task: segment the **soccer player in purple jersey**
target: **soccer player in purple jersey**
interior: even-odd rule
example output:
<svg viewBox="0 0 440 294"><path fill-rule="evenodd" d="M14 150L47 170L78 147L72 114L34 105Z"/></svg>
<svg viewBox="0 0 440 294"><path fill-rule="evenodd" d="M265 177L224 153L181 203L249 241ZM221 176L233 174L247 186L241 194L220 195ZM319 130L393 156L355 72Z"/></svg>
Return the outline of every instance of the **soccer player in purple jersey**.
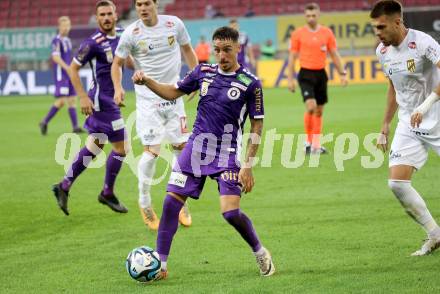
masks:
<svg viewBox="0 0 440 294"><path fill-rule="evenodd" d="M159 96L167 100L172 100L200 89L200 99L192 135L173 168L168 185L158 232L157 247L162 263L162 270L156 279L163 279L167 277L167 261L173 237L177 230L179 212L188 197L198 199L202 191L207 176L217 181L220 198L221 211L226 221L236 229L253 250L262 276L269 276L276 272L269 251L263 247L254 229L251 221L240 209L241 192L250 193L254 185L252 169L262 130L264 114L263 97L261 82L245 68L237 62L237 55L240 49L238 30L228 27L223 27L216 30L213 36L213 48L218 65L200 64L176 85L158 83L139 70L134 74L133 80L136 84L145 85ZM251 138L247 147L244 165L239 162L243 126L248 115L250 116L251 130Z"/></svg>
<svg viewBox="0 0 440 294"><path fill-rule="evenodd" d="M66 103L68 104L68 110L74 133L82 133L82 129L78 127L76 108L76 94L72 84L68 75L69 64L71 63L72 57L72 46L71 41L68 37L71 27L71 23L69 17L63 16L58 19L58 30L59 34L52 40L52 58L54 65L54 69L55 91L54 95L56 99L45 118L39 124L42 135L46 135L49 122Z"/></svg>
<svg viewBox="0 0 440 294"><path fill-rule="evenodd" d="M229 23L229 26L234 29L238 31L239 31L239 36L240 50L237 57L238 63L248 68L253 71L255 71L256 67L256 62L255 57L252 50L252 45L248 36L245 32L240 31L240 27L238 22L237 19L231 19Z"/></svg>
<svg viewBox="0 0 440 294"><path fill-rule="evenodd" d="M96 17L99 29L82 43L70 66L71 80L80 98L81 112L88 116L85 123L85 127L90 133L85 147L81 149L62 181L52 187L59 206L65 214L69 215L67 204L69 190L77 177L86 169L88 165L101 151L106 142L110 141L112 145L112 150L108 157L106 164L106 172L103 189L97 198L99 202L108 206L113 210L120 213L127 213L127 209L116 197L113 190L115 181L127 152L130 146L126 138L124 122L119 107L113 102L114 90L111 78L111 67L115 51L117 47L122 30L116 28L117 15L114 3L109 0L102 0L96 3ZM86 64L90 64L93 74L93 85L87 94L80 81L79 72L80 68Z"/></svg>

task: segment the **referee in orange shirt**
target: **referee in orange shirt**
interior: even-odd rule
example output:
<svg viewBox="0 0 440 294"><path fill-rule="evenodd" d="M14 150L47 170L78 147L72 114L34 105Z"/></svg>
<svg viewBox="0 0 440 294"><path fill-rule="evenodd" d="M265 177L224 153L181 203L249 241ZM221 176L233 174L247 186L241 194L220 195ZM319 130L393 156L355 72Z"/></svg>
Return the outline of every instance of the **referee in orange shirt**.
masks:
<svg viewBox="0 0 440 294"><path fill-rule="evenodd" d="M288 71L288 87L290 91L295 92L296 88L295 73L295 67L296 61L299 57L300 65L301 69L297 75L297 79L302 93L306 108L304 116L304 125L307 136L307 140L305 143L305 151L307 154L314 153L323 154L327 153L326 149L320 145L320 135L322 131L322 118L324 106L328 101L327 92L327 84L328 78L325 69L327 53L328 52L336 67L341 78L342 85L346 86L347 83L346 74L341 58L337 50L336 41L334 34L329 28L318 24L318 20L320 12L318 4L314 3L309 3L305 8L306 25L295 30L291 35Z"/></svg>

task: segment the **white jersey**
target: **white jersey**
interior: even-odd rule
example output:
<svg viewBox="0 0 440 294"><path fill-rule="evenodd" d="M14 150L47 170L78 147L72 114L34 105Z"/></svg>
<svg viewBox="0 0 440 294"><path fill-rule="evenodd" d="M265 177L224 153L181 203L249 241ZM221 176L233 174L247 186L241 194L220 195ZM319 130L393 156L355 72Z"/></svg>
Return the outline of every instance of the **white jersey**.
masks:
<svg viewBox="0 0 440 294"><path fill-rule="evenodd" d="M403 41L399 46L385 46L381 43L376 50L376 54L382 66L384 73L392 82L396 92L396 99L399 106L399 120L410 127L410 118L413 110L423 102L426 98L440 83L440 71L436 64L440 61L440 46L432 37L425 33L417 30L409 29L407 35ZM436 102L427 114L423 118L422 122L419 129L423 131L428 131L440 128L440 103Z"/></svg>
<svg viewBox="0 0 440 294"><path fill-rule="evenodd" d="M178 82L181 68L181 59L180 46L185 45L190 43L190 37L183 23L178 17L166 15L158 15L158 23L152 27L145 26L141 20L137 20L126 28L119 41L115 54L119 57L124 59L131 55L134 60L136 70L141 70L150 77L159 82L171 84ZM135 85L135 90L137 99L151 100L151 102L164 101L146 87Z"/></svg>

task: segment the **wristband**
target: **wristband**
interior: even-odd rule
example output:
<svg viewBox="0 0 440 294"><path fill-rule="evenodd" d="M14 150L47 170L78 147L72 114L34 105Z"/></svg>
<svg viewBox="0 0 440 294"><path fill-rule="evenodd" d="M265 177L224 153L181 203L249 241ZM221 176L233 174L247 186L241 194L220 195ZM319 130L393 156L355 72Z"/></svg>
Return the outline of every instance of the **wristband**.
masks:
<svg viewBox="0 0 440 294"><path fill-rule="evenodd" d="M413 112L414 113L418 112L423 114L423 115L427 113L432 106L436 101L440 100L440 96L437 93L433 92L424 100L424 102L416 108L415 109Z"/></svg>

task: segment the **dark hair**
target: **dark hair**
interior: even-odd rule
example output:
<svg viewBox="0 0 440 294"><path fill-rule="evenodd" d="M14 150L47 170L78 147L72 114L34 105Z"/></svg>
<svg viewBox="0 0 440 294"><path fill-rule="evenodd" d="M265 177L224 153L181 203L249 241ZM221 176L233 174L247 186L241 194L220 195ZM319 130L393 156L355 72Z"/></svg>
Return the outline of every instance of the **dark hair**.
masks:
<svg viewBox="0 0 440 294"><path fill-rule="evenodd" d="M157 1L159 0L152 0L156 5L157 3ZM137 0L133 0L133 4L135 5Z"/></svg>
<svg viewBox="0 0 440 294"><path fill-rule="evenodd" d="M109 6L113 7L116 12L116 7L114 3L110 0L101 0L97 2L95 8L95 13L96 13L99 7L105 7Z"/></svg>
<svg viewBox="0 0 440 294"><path fill-rule="evenodd" d="M306 5L304 9L305 11L308 10L320 10L320 8L318 4L316 3L310 3Z"/></svg>
<svg viewBox="0 0 440 294"><path fill-rule="evenodd" d="M231 27L224 26L219 28L213 33L212 40L231 40L234 42L238 42L239 36L239 32Z"/></svg>
<svg viewBox="0 0 440 294"><path fill-rule="evenodd" d="M234 23L238 23L238 20L234 18L229 21L230 24Z"/></svg>
<svg viewBox="0 0 440 294"><path fill-rule="evenodd" d="M402 6L400 2L396 0L380 0L375 3L370 13L370 17L373 18L377 18L383 15L389 16L391 15L398 14L402 17Z"/></svg>

